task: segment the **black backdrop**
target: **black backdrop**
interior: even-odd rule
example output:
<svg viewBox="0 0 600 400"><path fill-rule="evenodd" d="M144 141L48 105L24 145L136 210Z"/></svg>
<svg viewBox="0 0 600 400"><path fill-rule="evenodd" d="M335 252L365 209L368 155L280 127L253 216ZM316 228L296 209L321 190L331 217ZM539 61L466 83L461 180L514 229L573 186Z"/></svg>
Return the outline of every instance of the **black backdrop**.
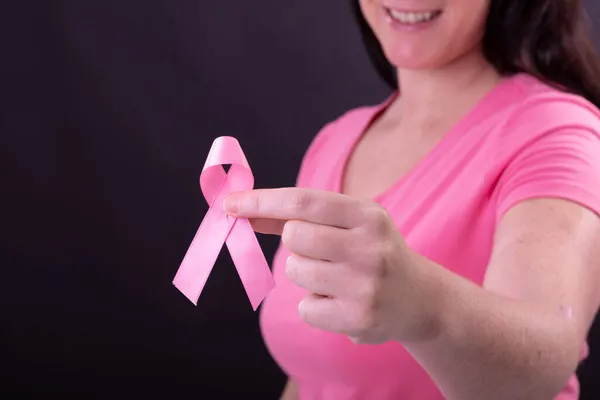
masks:
<svg viewBox="0 0 600 400"><path fill-rule="evenodd" d="M1 174L0 241L0 393L3 398L39 397L52 392L84 398L121 398L161 393L177 399L189 394L201 399L234 398L237 393L260 394L262 399L276 399L285 379L266 352L258 329L257 315L253 313L227 253L221 254L197 308L192 306L170 283L207 207L198 187L198 178L212 140L221 134L238 137L254 170L257 187L292 186L303 153L319 127L353 106L381 101L388 93L369 65L346 3L315 0L273 1L112 0L20 1L4 3L0 18L0 168ZM591 400L594 368L592 360L581 373ZM272 237L259 237L270 259L278 241Z"/></svg>

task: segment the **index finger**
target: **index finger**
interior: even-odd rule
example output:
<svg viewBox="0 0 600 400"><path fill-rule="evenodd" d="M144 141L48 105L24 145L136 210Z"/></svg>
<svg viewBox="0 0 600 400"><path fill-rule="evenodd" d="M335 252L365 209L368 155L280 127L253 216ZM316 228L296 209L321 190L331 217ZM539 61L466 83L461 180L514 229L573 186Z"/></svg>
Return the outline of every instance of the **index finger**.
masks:
<svg viewBox="0 0 600 400"><path fill-rule="evenodd" d="M278 189L259 189L234 193L228 196L223 203L224 210L231 216L246 218L263 218L281 220L301 220L314 223L348 229L359 226L362 222L361 213L361 200L337 193L312 189L296 188L282 188Z"/></svg>

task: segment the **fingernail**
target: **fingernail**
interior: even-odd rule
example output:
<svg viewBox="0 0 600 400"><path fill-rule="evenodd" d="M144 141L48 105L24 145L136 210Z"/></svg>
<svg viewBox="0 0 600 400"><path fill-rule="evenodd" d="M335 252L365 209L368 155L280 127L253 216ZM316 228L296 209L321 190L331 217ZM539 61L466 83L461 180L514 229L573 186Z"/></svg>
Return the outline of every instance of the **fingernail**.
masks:
<svg viewBox="0 0 600 400"><path fill-rule="evenodd" d="M238 210L238 202L234 196L230 195L224 199L223 198L222 207L225 212L229 214L235 214Z"/></svg>

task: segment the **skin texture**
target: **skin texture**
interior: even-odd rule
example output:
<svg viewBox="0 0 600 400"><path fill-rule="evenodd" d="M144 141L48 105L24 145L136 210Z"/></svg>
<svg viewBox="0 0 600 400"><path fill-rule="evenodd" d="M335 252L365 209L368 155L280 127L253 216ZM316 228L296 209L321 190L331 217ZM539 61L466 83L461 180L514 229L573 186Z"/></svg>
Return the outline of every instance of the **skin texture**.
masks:
<svg viewBox="0 0 600 400"><path fill-rule="evenodd" d="M360 5L366 18L379 40L388 58L398 69L398 78L401 88L401 94L369 128L351 156L344 175L344 193L361 198L373 198L391 186L407 172L463 117L501 80L500 74L484 59L480 49L489 2L485 0L410 1L406 0L361 0ZM399 10L441 10L442 14L428 30L411 32L393 30L386 19L387 15L383 4L392 5Z"/></svg>
<svg viewBox="0 0 600 400"><path fill-rule="evenodd" d="M490 0L360 0L360 4L363 14L379 41L386 56L391 63L400 69L413 70L427 70L432 71L447 66L463 55L470 52L479 45L483 37L485 22ZM384 6L403 11L414 11L418 12L442 10L443 14L432 28L416 32L404 32L393 29L387 21L387 14Z"/></svg>
<svg viewBox="0 0 600 400"><path fill-rule="evenodd" d="M559 393L575 370L588 329L600 302L600 276L599 251L594 249L600 240L600 218L588 210L567 200L541 199L523 201L507 212L497 228L493 253L482 288L411 252L384 209L370 200L404 176L501 78L479 51L489 0L360 0L361 8L391 63L397 67L402 95L369 127L348 161L341 194L294 188L259 190L233 194L223 204L231 216L250 218L257 232L281 235L283 244L293 253L285 266L288 279L312 293L301 302L298 310L303 320L318 328L347 335L357 343L400 342L427 371L448 400L512 399L549 400ZM386 21L384 5L399 10L442 10L442 15L428 30L410 32L393 30ZM297 400L297 386L290 380L281 399Z"/></svg>
<svg viewBox="0 0 600 400"><path fill-rule="evenodd" d="M598 305L599 265L592 260L600 255L593 245L600 239L600 222L596 215L568 201L545 199L525 201L509 210L499 226L493 257L483 289L412 252L395 229L385 210L375 203L346 195L307 189L285 188L252 191L230 195L224 203L225 210L232 216L254 219L253 224L258 232L281 235L283 244L293 252L286 269L287 276L296 284L312 292L299 304L299 313L304 321L317 328L347 335L357 343L381 343L391 340L400 341L426 369L448 399L551 399L560 391L576 367L587 329ZM511 279L516 279L521 283L515 287ZM477 377L465 381L464 376Z"/></svg>

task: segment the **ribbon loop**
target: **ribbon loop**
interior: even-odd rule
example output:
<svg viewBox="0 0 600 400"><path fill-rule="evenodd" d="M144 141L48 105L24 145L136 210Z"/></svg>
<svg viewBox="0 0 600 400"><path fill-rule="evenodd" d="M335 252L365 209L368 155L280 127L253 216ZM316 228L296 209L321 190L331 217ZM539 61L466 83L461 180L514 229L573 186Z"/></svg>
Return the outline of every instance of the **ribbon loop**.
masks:
<svg viewBox="0 0 600 400"><path fill-rule="evenodd" d="M172 282L192 303L196 304L224 243L227 247L254 310L256 310L262 301L275 285L271 272L251 225L247 219L229 217L222 209L221 204L224 198L232 192L252 189L254 185L254 178L245 156L238 141L232 137L219 137L213 143L200 178L200 186L203 194L209 205L209 209L202 222ZM227 164L232 165L226 174L223 166Z"/></svg>

